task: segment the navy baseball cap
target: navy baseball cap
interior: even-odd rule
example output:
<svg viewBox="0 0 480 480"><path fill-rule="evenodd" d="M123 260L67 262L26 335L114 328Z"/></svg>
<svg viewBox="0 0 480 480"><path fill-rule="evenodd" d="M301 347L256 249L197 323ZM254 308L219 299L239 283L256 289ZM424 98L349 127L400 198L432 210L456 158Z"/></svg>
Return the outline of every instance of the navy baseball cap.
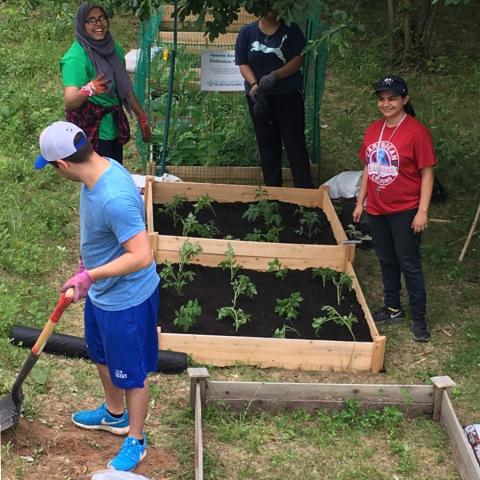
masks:
<svg viewBox="0 0 480 480"><path fill-rule="evenodd" d="M374 94L384 91L392 92L393 94L404 97L408 95L408 89L406 81L401 77L397 75L386 75L385 77L381 78L378 82L374 84Z"/></svg>

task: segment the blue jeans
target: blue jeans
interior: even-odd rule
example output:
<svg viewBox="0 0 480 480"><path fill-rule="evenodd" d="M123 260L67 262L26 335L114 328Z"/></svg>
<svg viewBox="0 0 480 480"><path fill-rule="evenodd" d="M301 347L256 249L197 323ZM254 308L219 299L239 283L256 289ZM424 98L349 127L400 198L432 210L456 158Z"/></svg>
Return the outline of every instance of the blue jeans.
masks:
<svg viewBox="0 0 480 480"><path fill-rule="evenodd" d="M396 214L386 215L369 215L369 224L375 252L379 260L383 278L384 294L384 304L389 307L400 308L401 275L403 273L408 294L411 313L414 321L424 323L426 314L426 294L425 283L421 265L421 257L420 250L421 234L414 233L411 224L418 209L414 209Z"/></svg>

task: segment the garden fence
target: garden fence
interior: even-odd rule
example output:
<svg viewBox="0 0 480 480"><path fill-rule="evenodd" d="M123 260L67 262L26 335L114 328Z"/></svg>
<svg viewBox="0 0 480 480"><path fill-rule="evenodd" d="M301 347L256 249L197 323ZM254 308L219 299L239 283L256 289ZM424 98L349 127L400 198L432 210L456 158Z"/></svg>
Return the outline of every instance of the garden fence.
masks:
<svg viewBox="0 0 480 480"><path fill-rule="evenodd" d="M165 2L153 16L141 24L139 36L139 54L136 68L135 83L135 94L144 105L153 126L153 140L151 145L145 144L137 133L137 144L144 166L153 161L156 174L173 173L184 180L197 181L215 181L219 183L258 183L261 177L256 143L243 91L206 91L201 89L201 53L216 51L233 52L238 32L242 26L256 19L244 11L239 13L238 19L227 28L227 32L210 41L197 17L189 16L181 24L176 16L173 2ZM306 52L303 70L304 76L307 142L312 164L318 167L320 162L320 133L319 116L324 84L327 49L323 41L318 49ZM324 27L318 22L319 12L310 12L295 21L303 30L308 41L320 38Z"/></svg>

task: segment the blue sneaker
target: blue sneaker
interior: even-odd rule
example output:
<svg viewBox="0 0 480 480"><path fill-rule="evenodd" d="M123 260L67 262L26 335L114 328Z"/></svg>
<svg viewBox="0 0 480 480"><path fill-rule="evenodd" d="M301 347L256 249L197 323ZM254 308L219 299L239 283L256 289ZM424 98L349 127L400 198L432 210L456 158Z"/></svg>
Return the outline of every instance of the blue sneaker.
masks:
<svg viewBox="0 0 480 480"><path fill-rule="evenodd" d="M128 413L125 409L125 411L121 418L116 418L109 414L105 404L103 404L95 410L84 410L74 413L71 418L74 424L82 428L104 430L112 433L116 435L124 435L129 433L129 418Z"/></svg>
<svg viewBox="0 0 480 480"><path fill-rule="evenodd" d="M107 468L114 470L125 471L133 471L145 457L147 452L147 443L145 435L143 433L143 445L137 438L131 437L127 437L124 441L117 456L107 464Z"/></svg>

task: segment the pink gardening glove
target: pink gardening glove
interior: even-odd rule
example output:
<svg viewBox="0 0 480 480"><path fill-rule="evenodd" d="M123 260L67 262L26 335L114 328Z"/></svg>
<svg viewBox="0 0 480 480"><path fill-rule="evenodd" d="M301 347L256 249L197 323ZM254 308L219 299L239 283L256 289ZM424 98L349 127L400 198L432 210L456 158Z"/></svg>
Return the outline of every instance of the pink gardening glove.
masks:
<svg viewBox="0 0 480 480"><path fill-rule="evenodd" d="M86 297L89 289L94 282L89 273L85 268L84 270L79 273L77 273L66 282L60 291L64 292L70 288L74 289L73 301L74 303Z"/></svg>
<svg viewBox="0 0 480 480"><path fill-rule="evenodd" d="M78 261L77 268L75 275L82 273L85 269L85 267L82 259L81 257Z"/></svg>

